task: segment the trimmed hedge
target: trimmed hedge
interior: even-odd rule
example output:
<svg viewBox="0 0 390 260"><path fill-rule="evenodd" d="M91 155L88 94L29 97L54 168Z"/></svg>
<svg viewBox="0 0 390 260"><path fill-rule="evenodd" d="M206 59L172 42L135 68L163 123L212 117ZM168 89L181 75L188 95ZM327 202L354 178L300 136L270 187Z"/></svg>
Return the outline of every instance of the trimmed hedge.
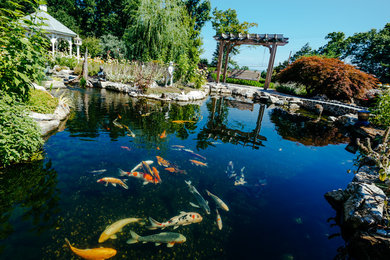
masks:
<svg viewBox="0 0 390 260"><path fill-rule="evenodd" d="M260 87L264 87L264 85L265 79L262 79L261 77L260 81L247 80L241 79L236 79L227 77L226 79L226 83L236 84L243 85L253 86ZM217 78L217 75L214 73L210 74L215 82ZM271 82L270 84L270 88L272 88L274 87L274 83ZM224 80L223 79L223 77L221 74L220 76L220 81Z"/></svg>

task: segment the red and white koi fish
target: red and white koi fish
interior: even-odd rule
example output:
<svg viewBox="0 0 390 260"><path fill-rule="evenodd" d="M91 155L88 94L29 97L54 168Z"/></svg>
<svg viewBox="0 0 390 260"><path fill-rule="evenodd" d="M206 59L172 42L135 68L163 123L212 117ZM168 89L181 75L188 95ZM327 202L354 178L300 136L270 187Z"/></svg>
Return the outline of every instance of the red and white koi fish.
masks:
<svg viewBox="0 0 390 260"><path fill-rule="evenodd" d="M206 193L212 198L213 198L213 199L218 207L226 211L229 211L229 209L227 205L218 197L207 190L206 189Z"/></svg>
<svg viewBox="0 0 390 260"><path fill-rule="evenodd" d="M202 221L202 218L200 214L193 212L186 212L182 211L181 210L180 215L173 217L169 220L161 223L157 221L150 217L149 218L151 224L148 228L152 230L160 228L163 229L167 227L173 226L174 228L175 229L182 225L184 226L187 225L194 223L198 223Z"/></svg>
<svg viewBox="0 0 390 260"><path fill-rule="evenodd" d="M195 160L190 159L189 161L193 164L197 166L207 167L207 163L205 163Z"/></svg>
<svg viewBox="0 0 390 260"><path fill-rule="evenodd" d="M124 171L121 169L119 169L120 176L126 176L133 177L139 179L143 181L143 185L145 185L149 183L157 184L161 182L161 179L159 180L151 175L147 173L139 172L128 172Z"/></svg>
<svg viewBox="0 0 390 260"><path fill-rule="evenodd" d="M217 225L220 231L221 229L222 231L222 222L221 217L218 211L218 209L216 209L216 213L217 215L216 219Z"/></svg>
<svg viewBox="0 0 390 260"><path fill-rule="evenodd" d="M106 188L108 185L108 183L111 183L115 188L117 184L118 184L123 187L123 188L128 189L128 187L122 180L112 177L106 177L102 178L96 181L99 183L101 182L105 182L105 184Z"/></svg>

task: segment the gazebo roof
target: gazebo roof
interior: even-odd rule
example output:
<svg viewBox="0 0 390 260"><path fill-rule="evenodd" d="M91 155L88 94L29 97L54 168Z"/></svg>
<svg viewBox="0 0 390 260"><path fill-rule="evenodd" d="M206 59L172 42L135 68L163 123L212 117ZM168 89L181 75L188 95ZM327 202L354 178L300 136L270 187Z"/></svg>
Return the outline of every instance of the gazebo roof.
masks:
<svg viewBox="0 0 390 260"><path fill-rule="evenodd" d="M288 43L288 38L284 37L283 34L231 34L233 33L227 34L223 33L215 36L214 37L215 40L220 41L230 42L235 44L236 45L248 44L251 45L265 45L263 46L269 45L275 43L280 46L282 46Z"/></svg>
<svg viewBox="0 0 390 260"><path fill-rule="evenodd" d="M46 12L42 10L39 10L35 13L31 14L24 17L26 19L32 20L35 24L34 18L40 20L36 22L43 22L44 24L41 28L45 30L49 33L56 34L60 36L71 37L75 37L78 35L77 34L68 28L53 17Z"/></svg>

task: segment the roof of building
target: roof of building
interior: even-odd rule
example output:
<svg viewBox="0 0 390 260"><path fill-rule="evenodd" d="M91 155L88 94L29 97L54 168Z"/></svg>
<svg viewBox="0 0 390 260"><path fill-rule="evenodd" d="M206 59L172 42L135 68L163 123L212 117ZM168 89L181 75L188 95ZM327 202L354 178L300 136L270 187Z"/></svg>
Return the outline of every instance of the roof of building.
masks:
<svg viewBox="0 0 390 260"><path fill-rule="evenodd" d="M31 14L24 17L26 19L32 20L35 23L44 23L41 28L45 30L49 33L53 33L59 35L70 37L74 37L78 35L77 34L68 28L49 14L43 10L39 10L35 13Z"/></svg>

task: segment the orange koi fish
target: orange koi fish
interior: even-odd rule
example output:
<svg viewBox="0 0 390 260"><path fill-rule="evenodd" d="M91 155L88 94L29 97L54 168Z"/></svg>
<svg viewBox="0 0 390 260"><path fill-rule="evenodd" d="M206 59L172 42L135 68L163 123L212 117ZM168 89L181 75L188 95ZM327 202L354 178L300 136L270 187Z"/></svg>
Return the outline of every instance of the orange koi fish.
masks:
<svg viewBox="0 0 390 260"><path fill-rule="evenodd" d="M129 147L125 146L121 146L121 148L127 150L127 151L131 151L131 149Z"/></svg>
<svg viewBox="0 0 390 260"><path fill-rule="evenodd" d="M161 181L161 179L159 175L159 171L154 167L152 167L152 170L156 178L160 183Z"/></svg>
<svg viewBox="0 0 390 260"><path fill-rule="evenodd" d="M171 172L172 173L176 172L176 169L172 167L168 167L170 168L165 168L165 170Z"/></svg>
<svg viewBox="0 0 390 260"><path fill-rule="evenodd" d="M86 249L79 249L74 247L70 244L69 240L65 238L65 240L73 252L74 253L82 258L86 259L95 260L101 260L108 259L116 255L117 253L118 252L114 249L110 248L106 248L100 247L102 248Z"/></svg>
<svg viewBox="0 0 390 260"><path fill-rule="evenodd" d="M193 164L197 166L207 167L207 163L205 163L195 160L190 159L189 161Z"/></svg>
<svg viewBox="0 0 390 260"><path fill-rule="evenodd" d="M170 165L170 163L166 160L159 156L156 156L157 161L160 166L169 167Z"/></svg>
<svg viewBox="0 0 390 260"><path fill-rule="evenodd" d="M167 134L166 136L166 130L164 130L162 134L160 136L159 135L160 139L166 138Z"/></svg>
<svg viewBox="0 0 390 260"><path fill-rule="evenodd" d="M153 176L154 176L154 174L150 167L148 163L144 161L141 162L143 170L147 173Z"/></svg>
<svg viewBox="0 0 390 260"><path fill-rule="evenodd" d="M118 118L121 119L122 118L118 113Z"/></svg>
<svg viewBox="0 0 390 260"><path fill-rule="evenodd" d="M164 169L172 173L177 173L186 174L186 171L184 170L179 170L179 169L172 167L168 167L170 168L166 168Z"/></svg>
<svg viewBox="0 0 390 260"><path fill-rule="evenodd" d="M159 150L161 149L157 146L156 149Z"/></svg>
<svg viewBox="0 0 390 260"><path fill-rule="evenodd" d="M195 123L195 121L187 120L175 120L170 122L180 124L189 123Z"/></svg>
<svg viewBox="0 0 390 260"><path fill-rule="evenodd" d="M123 187L123 188L128 189L128 186L121 180L116 178L110 177L106 177L102 178L96 181L99 183L101 182L105 182L105 185L107 188L108 184L109 183L111 183L115 188L117 183L118 184Z"/></svg>

